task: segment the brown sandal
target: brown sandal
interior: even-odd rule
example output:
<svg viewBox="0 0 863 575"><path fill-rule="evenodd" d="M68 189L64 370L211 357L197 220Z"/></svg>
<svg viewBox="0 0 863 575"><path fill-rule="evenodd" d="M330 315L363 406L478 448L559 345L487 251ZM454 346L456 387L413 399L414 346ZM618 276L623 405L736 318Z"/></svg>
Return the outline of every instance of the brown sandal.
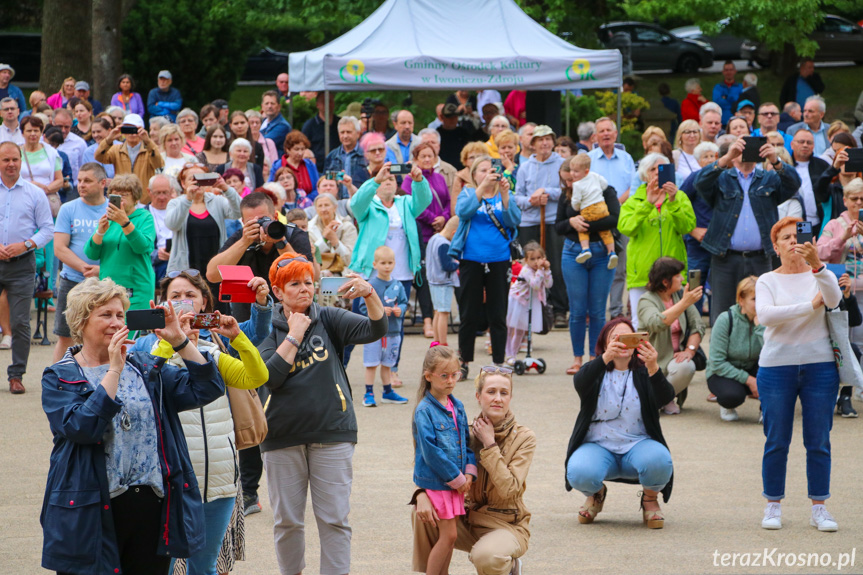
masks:
<svg viewBox="0 0 863 575"><path fill-rule="evenodd" d="M593 522L598 514L603 508L607 493L607 486L603 485L600 491L593 495L593 504L589 506L585 505L581 506L578 513L578 519L581 524L589 524Z"/></svg>
<svg viewBox="0 0 863 575"><path fill-rule="evenodd" d="M576 360L566 371L566 375L573 375L577 374L580 369L581 369L583 365L581 360Z"/></svg>
<svg viewBox="0 0 863 575"><path fill-rule="evenodd" d="M645 502L657 502L659 497L655 496L652 499L646 498L643 492L639 492L641 502L640 505L640 509L643 513L643 522L651 529L662 529L664 526L664 516L661 510L645 510L643 504Z"/></svg>

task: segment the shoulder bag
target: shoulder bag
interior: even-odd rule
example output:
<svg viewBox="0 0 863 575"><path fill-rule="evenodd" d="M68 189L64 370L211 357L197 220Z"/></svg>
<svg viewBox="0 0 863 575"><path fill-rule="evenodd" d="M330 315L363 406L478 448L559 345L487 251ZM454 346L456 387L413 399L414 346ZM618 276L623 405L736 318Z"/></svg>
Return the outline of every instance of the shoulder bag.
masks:
<svg viewBox="0 0 863 575"><path fill-rule="evenodd" d="M503 237L509 241L510 255L512 260L520 260L524 258L524 252L522 247L516 238L510 238L503 226L494 213L493 207L487 202L482 201L485 209L493 224L503 236Z"/></svg>
<svg viewBox="0 0 863 575"><path fill-rule="evenodd" d="M226 386L234 425L236 450L244 450L261 444L266 437L268 430L266 415L256 389L242 389ZM223 353L228 353L219 335L214 333L213 339Z"/></svg>
<svg viewBox="0 0 863 575"><path fill-rule="evenodd" d="M849 329L848 312L837 308L826 310L826 321L833 350L834 360L836 364L840 382L847 385L853 385L859 388L863 388L863 371L852 350L849 335Z"/></svg>

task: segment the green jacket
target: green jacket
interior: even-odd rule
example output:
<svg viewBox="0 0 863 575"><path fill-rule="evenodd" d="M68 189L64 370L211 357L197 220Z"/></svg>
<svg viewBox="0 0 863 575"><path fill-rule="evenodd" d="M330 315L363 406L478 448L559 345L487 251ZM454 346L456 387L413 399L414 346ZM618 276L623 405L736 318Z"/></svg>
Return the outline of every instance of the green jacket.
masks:
<svg viewBox="0 0 863 575"><path fill-rule="evenodd" d="M358 223L359 232L351 258L350 269L359 273L368 278L373 270L374 251L385 243L389 227L389 218L386 209L376 195L379 184L373 179L368 179L350 199L350 207ZM410 269L415 274L421 269L421 257L418 228L415 220L432 202L432 192L425 177L421 182L414 182L411 195L397 196L393 199L402 220L408 241L410 256Z"/></svg>
<svg viewBox="0 0 863 575"><path fill-rule="evenodd" d="M147 209L137 209L128 217L134 225L134 230L126 235L120 225L112 221L102 240L101 245L97 245L91 237L85 245L84 252L87 257L100 262L100 279L111 278L117 283L132 291L130 309L149 309L149 301L154 298L155 276L150 257L155 245L156 233L153 217Z"/></svg>
<svg viewBox="0 0 863 575"><path fill-rule="evenodd" d="M690 331L689 335L697 333L703 337L705 330L700 315L694 306L689 306L678 318L682 330L680 344L680 349L673 349L671 337L671 326L663 323L663 314L667 311L660 295L654 292L648 291L639 299L637 313L639 329L647 331L650 335L650 342L657 351L658 355L658 363L663 372L667 374L667 366L673 359L673 354L686 348L687 327ZM679 294L674 293L671 300L676 304L680 299Z"/></svg>
<svg viewBox="0 0 863 575"><path fill-rule="evenodd" d="M755 325L742 313L739 304L734 304L728 311L719 315L716 320L711 332L710 355L705 374L707 378L714 375L734 380L744 384L749 376L748 371L758 364L760 352L763 346L763 334L765 329L763 325Z"/></svg>
<svg viewBox="0 0 863 575"><path fill-rule="evenodd" d="M683 236L693 230L696 224L695 214L687 194L678 191L673 202L666 200L660 211L646 199L646 184L642 184L636 191L621 207L618 223L618 231L630 238L626 254L627 288L644 287L648 282L648 272L655 261L660 257L670 256L687 265L687 254ZM683 273L686 278L686 268Z"/></svg>

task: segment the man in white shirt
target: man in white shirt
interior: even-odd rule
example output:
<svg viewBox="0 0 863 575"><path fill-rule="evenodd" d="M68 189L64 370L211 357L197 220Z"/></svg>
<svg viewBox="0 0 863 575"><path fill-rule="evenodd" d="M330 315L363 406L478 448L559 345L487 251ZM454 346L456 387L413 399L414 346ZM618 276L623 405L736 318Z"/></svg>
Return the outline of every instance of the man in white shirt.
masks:
<svg viewBox="0 0 863 575"><path fill-rule="evenodd" d="M70 112L64 108L55 110L52 124L60 128L62 131L64 139L64 143L60 145L58 149L66 154L69 160L72 171L72 185L77 186L78 173L81 163L82 156L87 147L87 143L82 138L71 132L73 120Z"/></svg>
<svg viewBox="0 0 863 575"><path fill-rule="evenodd" d="M830 166L826 161L813 155L814 145L814 137L808 130L800 130L795 133L791 143L795 169L800 177L801 183L799 193L803 200L806 219L811 222L816 235L820 230L821 217L830 218L831 214L818 214L818 206L814 193L815 186L822 173Z"/></svg>
<svg viewBox="0 0 863 575"><path fill-rule="evenodd" d="M7 97L0 100L0 116L2 116L2 125L0 125L0 143L10 141L19 146L24 146L24 139L20 128L20 124L18 120L20 111L16 99Z"/></svg>
<svg viewBox="0 0 863 575"><path fill-rule="evenodd" d="M814 155L819 156L825 152L830 145L827 135L829 125L823 121L826 111L826 104L824 99L818 95L807 97L803 111L803 121L789 127L787 131L789 135L793 136L800 130L804 130L808 131L813 135L814 141Z"/></svg>
<svg viewBox="0 0 863 575"><path fill-rule="evenodd" d="M176 179L170 176L162 174L156 174L149 180L150 202L148 208L153 217L156 231L156 247L151 255L152 264L154 269L157 287L166 273L168 261L170 256L170 248L166 242L173 239L173 232L165 224L166 207L169 201L182 193L182 189Z"/></svg>

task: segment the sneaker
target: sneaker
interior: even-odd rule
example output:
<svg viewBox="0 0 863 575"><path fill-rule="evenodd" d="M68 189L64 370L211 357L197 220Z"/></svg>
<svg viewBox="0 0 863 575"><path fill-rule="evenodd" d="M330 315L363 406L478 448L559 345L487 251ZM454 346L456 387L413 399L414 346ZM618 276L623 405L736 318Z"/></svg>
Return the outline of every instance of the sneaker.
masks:
<svg viewBox="0 0 863 575"><path fill-rule="evenodd" d="M404 404L408 403L408 399L399 395L393 391L382 394L382 403L399 404ZM374 398L372 395L372 402L374 402Z"/></svg>
<svg viewBox="0 0 863 575"><path fill-rule="evenodd" d="M522 566L522 561L519 557L512 560L512 567L509 575L523 575Z"/></svg>
<svg viewBox="0 0 863 575"><path fill-rule="evenodd" d="M822 532L834 532L838 530L838 525L832 515L828 512L823 504L812 505L812 514L810 520L810 525L815 527Z"/></svg>
<svg viewBox="0 0 863 575"><path fill-rule="evenodd" d="M251 496L243 495L244 507L244 517L253 514L262 512L262 506L259 500L257 495Z"/></svg>
<svg viewBox="0 0 863 575"><path fill-rule="evenodd" d="M576 262L581 264L584 263L592 257L590 250L584 250L576 256Z"/></svg>
<svg viewBox="0 0 863 575"><path fill-rule="evenodd" d="M374 393L370 392L364 393L363 406L366 407L377 407L375 400Z"/></svg>
<svg viewBox="0 0 863 575"><path fill-rule="evenodd" d="M611 270L612 269L616 269L616 268L618 264L618 257L615 252L614 254L613 251L609 256L607 265L607 269Z"/></svg>
<svg viewBox="0 0 863 575"><path fill-rule="evenodd" d="M720 407L720 416L723 421L730 422L739 420L739 415L735 408L728 408Z"/></svg>
<svg viewBox="0 0 863 575"><path fill-rule="evenodd" d="M675 415L680 413L680 408L674 400L673 400L663 407L663 412L667 415Z"/></svg>
<svg viewBox="0 0 863 575"><path fill-rule="evenodd" d="M858 412L853 408L850 396L840 396L837 403L837 412L841 417L846 418L858 418Z"/></svg>
<svg viewBox="0 0 863 575"><path fill-rule="evenodd" d="M8 335L4 335L0 341L0 350L6 350L11 349L12 339L12 337Z"/></svg>
<svg viewBox="0 0 863 575"><path fill-rule="evenodd" d="M715 394L711 393L706 397L706 401L711 402L717 402L717 398Z"/></svg>
<svg viewBox="0 0 863 575"><path fill-rule="evenodd" d="M507 359L506 357L505 364L506 366L510 367L514 366L516 359L513 357L508 357Z"/></svg>
<svg viewBox="0 0 863 575"><path fill-rule="evenodd" d="M765 509L763 519L761 525L763 529L774 530L781 529L782 526L781 521L781 503L770 502Z"/></svg>

